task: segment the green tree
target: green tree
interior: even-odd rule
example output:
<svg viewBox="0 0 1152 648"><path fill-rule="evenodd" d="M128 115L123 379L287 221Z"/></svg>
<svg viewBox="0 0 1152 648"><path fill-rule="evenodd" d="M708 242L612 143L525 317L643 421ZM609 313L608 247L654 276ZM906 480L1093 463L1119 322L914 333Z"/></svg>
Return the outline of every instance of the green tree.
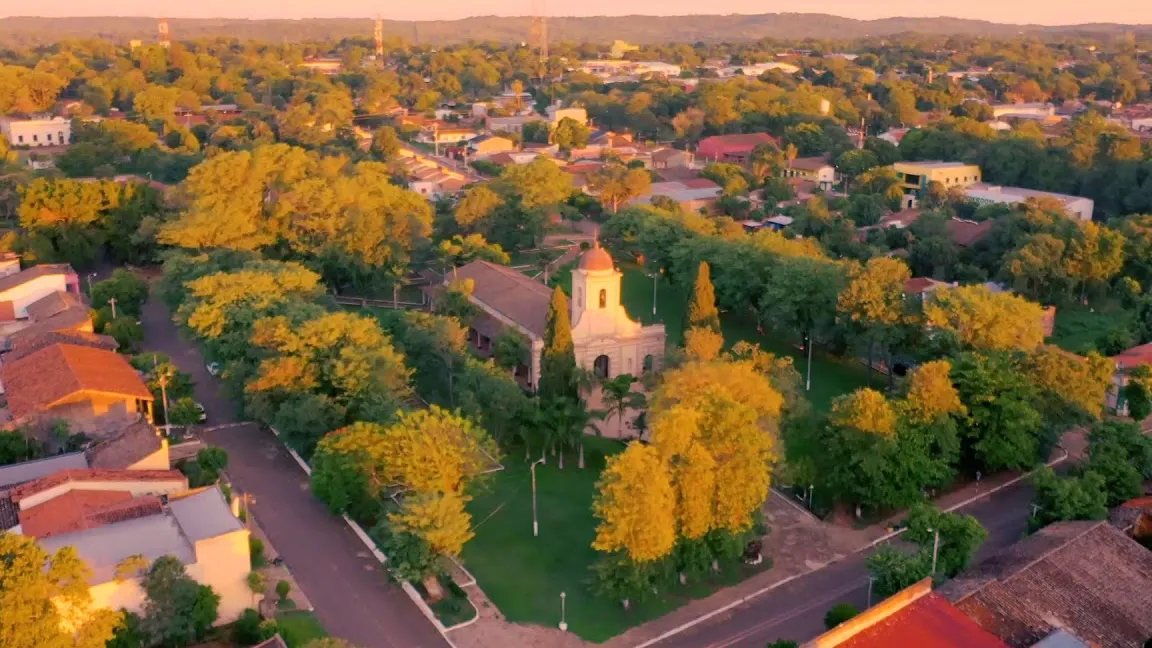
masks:
<svg viewBox="0 0 1152 648"><path fill-rule="evenodd" d="M188 645L204 637L217 620L220 597L211 587L200 584L186 574L185 566L177 559L171 556L163 556L155 561L144 576L142 585L145 595L143 627L154 644L174 648Z"/></svg>
<svg viewBox="0 0 1152 648"><path fill-rule="evenodd" d="M921 503L913 507L909 513L907 530L904 537L909 541L917 544L930 556L935 543L936 533L939 532L939 541L936 571L952 578L967 567L989 534L973 516L956 513L944 513L931 504Z"/></svg>
<svg viewBox="0 0 1152 648"><path fill-rule="evenodd" d="M829 630L858 615L860 611L855 605L847 603L841 603L832 607L825 615L824 620L825 628Z"/></svg>
<svg viewBox="0 0 1152 648"><path fill-rule="evenodd" d="M572 118L566 117L561 119L552 132L552 141L563 150L570 150L584 147L588 143L591 133L590 129Z"/></svg>
<svg viewBox="0 0 1152 648"><path fill-rule="evenodd" d="M1033 530L1055 522L1075 520L1104 520L1108 514L1105 478L1098 473L1090 471L1079 477L1065 476L1058 476L1050 467L1044 466L1034 473L1031 479L1034 490L1033 514L1029 522Z"/></svg>
<svg viewBox="0 0 1152 648"><path fill-rule="evenodd" d="M64 547L51 554L42 549L32 537L0 531L0 595L0 609L5 610L5 620L0 625L0 644L7 648L102 648L113 636L122 619L122 613L92 607L88 584L91 572L72 547ZM80 613L76 618L83 620L74 634L63 630L61 626L65 618L57 601Z"/></svg>
<svg viewBox="0 0 1152 648"><path fill-rule="evenodd" d="M98 309L109 306L112 299L116 299L116 309L118 314L132 315L138 318L141 314L143 305L148 296L148 285L146 281L130 271L117 268L109 279L93 284L91 297L92 307Z"/></svg>
<svg viewBox="0 0 1152 648"><path fill-rule="evenodd" d="M615 415L618 425L618 437L622 438L623 417L628 410L640 410L646 406L646 397L644 393L632 391L632 385L638 381L632 374L621 374L614 378L606 380L601 383L602 395L606 409L605 418L610 420Z"/></svg>
<svg viewBox="0 0 1152 648"><path fill-rule="evenodd" d="M931 575L931 555L923 552L908 553L890 545L883 545L868 557L866 562L869 572L875 580L873 593L880 598L885 598L910 586Z"/></svg>
<svg viewBox="0 0 1152 648"><path fill-rule="evenodd" d="M575 399L578 394L576 375L576 366L569 314L567 296L558 285L553 292L548 313L538 390L542 397L569 398Z"/></svg>
<svg viewBox="0 0 1152 648"><path fill-rule="evenodd" d="M371 152L375 155L377 159L383 162L388 162L393 160L402 148L402 144L395 130L391 127L387 126L382 126L373 137L371 147Z"/></svg>
<svg viewBox="0 0 1152 648"><path fill-rule="evenodd" d="M571 176L565 173L554 163L544 158L537 158L526 164L514 165L506 169L494 185L501 194L518 197L521 205L528 209L554 206L566 200L573 192Z"/></svg>
<svg viewBox="0 0 1152 648"><path fill-rule="evenodd" d="M967 353L960 356L953 367L952 377L967 413L960 417L964 452L971 455L986 473L1002 469L1022 469L1033 465L1039 457L1043 418L1034 406L1037 395L1035 388L1006 354L983 355L975 353Z"/></svg>

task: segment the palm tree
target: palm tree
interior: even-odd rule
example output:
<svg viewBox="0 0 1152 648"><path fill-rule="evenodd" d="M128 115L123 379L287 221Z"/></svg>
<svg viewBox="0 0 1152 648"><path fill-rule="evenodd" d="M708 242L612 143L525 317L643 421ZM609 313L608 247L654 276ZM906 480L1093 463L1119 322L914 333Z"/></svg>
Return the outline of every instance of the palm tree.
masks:
<svg viewBox="0 0 1152 648"><path fill-rule="evenodd" d="M630 374L621 374L615 378L603 381L601 385L603 397L606 408L606 418L610 419L614 414L618 422L618 436L622 435L623 417L628 409L642 409L646 404L646 396L641 392L631 392L631 386L638 380Z"/></svg>
<svg viewBox="0 0 1152 648"><path fill-rule="evenodd" d="M590 428L599 435L599 430L594 422L603 418L605 414L598 410L588 410L584 401L576 399L557 398L546 407L547 426L552 432L553 437L560 447L559 468L563 469L564 446L569 446L578 448L578 468L583 469L585 465L583 439L586 430Z"/></svg>

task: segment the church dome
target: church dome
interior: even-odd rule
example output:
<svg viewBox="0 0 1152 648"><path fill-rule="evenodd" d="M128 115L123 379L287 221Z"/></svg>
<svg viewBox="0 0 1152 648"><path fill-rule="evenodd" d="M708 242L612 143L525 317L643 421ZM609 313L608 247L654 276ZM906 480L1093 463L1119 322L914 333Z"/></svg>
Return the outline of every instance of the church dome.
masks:
<svg viewBox="0 0 1152 648"><path fill-rule="evenodd" d="M594 247L585 252L581 257L579 265L579 269L590 271L614 270L614 263L610 255L603 249L599 245L598 240Z"/></svg>

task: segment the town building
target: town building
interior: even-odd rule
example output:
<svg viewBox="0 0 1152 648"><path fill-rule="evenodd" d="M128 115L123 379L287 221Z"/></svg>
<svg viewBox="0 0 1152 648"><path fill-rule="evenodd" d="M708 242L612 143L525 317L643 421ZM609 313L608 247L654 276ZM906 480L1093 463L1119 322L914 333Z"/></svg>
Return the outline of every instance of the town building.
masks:
<svg viewBox="0 0 1152 648"><path fill-rule="evenodd" d="M485 159L492 155L503 152L516 151L518 148L515 142L511 139L495 135L487 134L471 140L468 144L468 152L471 157L475 159Z"/></svg>
<svg viewBox="0 0 1152 648"><path fill-rule="evenodd" d="M521 133L527 123L534 122L544 122L544 120L540 115L534 114L510 116L499 116L487 115L485 118L485 125L488 131L494 133Z"/></svg>
<svg viewBox="0 0 1152 648"><path fill-rule="evenodd" d="M303 61L300 65L308 70L331 76L338 74L343 71L343 61L339 58L315 58Z"/></svg>
<svg viewBox="0 0 1152 648"><path fill-rule="evenodd" d="M720 77L725 78L740 75L752 77L758 77L770 71L777 70L785 74L795 74L799 72L801 68L795 65L789 63L775 62L770 62L724 67L717 70Z"/></svg>
<svg viewBox="0 0 1152 648"><path fill-rule="evenodd" d="M621 301L622 273L615 269L613 259L598 244L584 253L572 275L572 295L569 314L576 364L600 378L612 378L625 373L637 375L659 370L662 365L666 336L663 324L645 326L629 317ZM547 318L552 292L547 286L507 267L479 260L457 268L445 280L470 280L474 286L470 300L484 312L471 323L468 333L470 343L483 353L490 352L493 341L504 329L511 328L528 339L530 351L529 365L518 368L525 384L534 391L538 385Z"/></svg>
<svg viewBox="0 0 1152 648"><path fill-rule="evenodd" d="M712 136L703 139L699 142L696 152L697 157L703 160L737 162L743 162L757 146L769 144L778 145L777 139L766 133L749 133L747 134L737 134Z"/></svg>
<svg viewBox="0 0 1152 648"><path fill-rule="evenodd" d="M19 119L7 117L0 117L0 131L13 147L44 147L69 145L71 139L71 121L60 117L49 117L26 119Z"/></svg>
<svg viewBox="0 0 1152 648"><path fill-rule="evenodd" d="M676 202L684 209L689 211L710 210L722 194L722 188L710 179L697 177L683 180L652 183L646 193L631 200L629 204L654 204L658 198L665 198Z"/></svg>
<svg viewBox="0 0 1152 648"><path fill-rule="evenodd" d="M966 187L981 182L981 169L977 166L959 162L926 161L922 162L896 162L893 167L900 181L905 194L903 208L916 208L922 194L932 182L937 182L947 189L953 187Z"/></svg>
<svg viewBox="0 0 1152 648"><path fill-rule="evenodd" d="M470 128L460 128L445 126L437 122L431 126L425 127L416 136L415 141L436 146L451 145L459 145L480 137L480 133Z"/></svg>
<svg viewBox="0 0 1152 648"><path fill-rule="evenodd" d="M1069 217L1082 221L1091 221L1095 202L1089 198L1055 193L1022 188L991 185L983 183L975 183L965 188L964 193L972 201L983 204L1000 204L1013 205L1025 202L1030 199L1051 199L1061 202Z"/></svg>
<svg viewBox="0 0 1152 648"><path fill-rule="evenodd" d="M45 441L52 441L50 426L56 420L66 421L72 433L85 433L94 438L106 438L140 420L151 422L154 397L139 375L121 355L104 349L73 343L62 342L49 345L12 360L6 357L0 372L7 403L8 425L24 427Z"/></svg>
<svg viewBox="0 0 1152 648"><path fill-rule="evenodd" d="M991 106L994 118L1038 119L1041 120L1046 119L1055 115L1055 107L1051 104L1040 102L1034 103L995 104Z"/></svg>
<svg viewBox="0 0 1152 648"><path fill-rule="evenodd" d="M1054 523L979 563L942 586L937 592L975 622L1013 648L1025 648L1037 645L1145 646L1152 632L1152 553L1106 521L1075 521ZM1048 638L1062 634L1081 643L1059 643Z"/></svg>
<svg viewBox="0 0 1152 648"><path fill-rule="evenodd" d="M972 621L946 599L932 592L931 579L925 579L882 601L817 637L803 644L802 648L1007 648L1005 643Z"/></svg>
<svg viewBox="0 0 1152 648"><path fill-rule="evenodd" d="M796 158L782 172L783 176L790 178L795 177L802 178L812 181L821 189L827 191L840 183L841 179L839 174L829 160L829 155L812 157Z"/></svg>
<svg viewBox="0 0 1152 648"><path fill-rule="evenodd" d="M588 116L585 108L572 106L568 107L563 107L558 104L546 107L545 111L550 128L555 128L563 119L571 119L583 126L588 125Z"/></svg>
<svg viewBox="0 0 1152 648"><path fill-rule="evenodd" d="M79 296L79 278L75 271L67 264L41 264L25 270L0 277L0 322L25 319L29 317L28 306L56 292L66 292L75 296ZM12 267L9 262L6 271L10 272Z"/></svg>

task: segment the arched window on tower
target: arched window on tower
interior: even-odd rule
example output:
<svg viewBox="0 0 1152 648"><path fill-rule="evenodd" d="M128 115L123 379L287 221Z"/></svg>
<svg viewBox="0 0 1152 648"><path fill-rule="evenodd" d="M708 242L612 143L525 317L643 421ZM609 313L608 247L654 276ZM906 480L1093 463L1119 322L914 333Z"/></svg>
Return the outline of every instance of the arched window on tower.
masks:
<svg viewBox="0 0 1152 648"><path fill-rule="evenodd" d="M606 289L601 289L599 292L599 307L602 309L606 308L607 304L607 293Z"/></svg>

